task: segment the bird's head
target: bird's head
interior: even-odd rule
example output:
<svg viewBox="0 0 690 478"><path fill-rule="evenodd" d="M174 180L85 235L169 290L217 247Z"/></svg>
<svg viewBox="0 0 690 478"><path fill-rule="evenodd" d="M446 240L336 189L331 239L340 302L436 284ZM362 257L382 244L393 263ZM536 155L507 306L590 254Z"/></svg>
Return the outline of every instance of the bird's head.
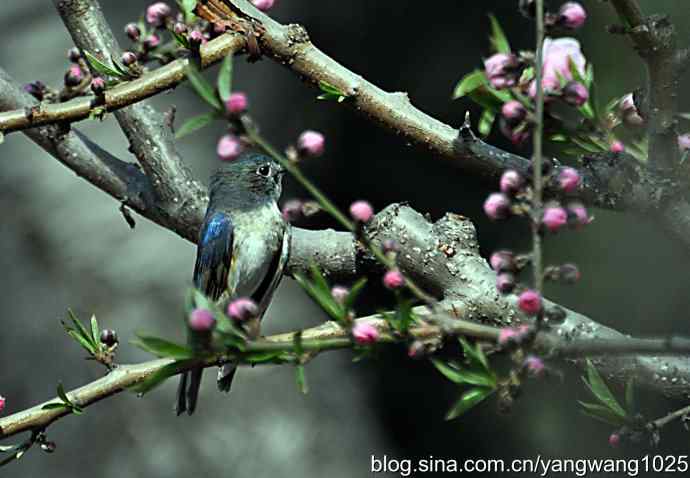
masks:
<svg viewBox="0 0 690 478"><path fill-rule="evenodd" d="M282 191L282 180L285 170L278 162L268 156L254 152L246 152L233 161L224 162L211 177L210 188L211 199L220 195L232 199L244 202L253 202L267 200L277 201Z"/></svg>

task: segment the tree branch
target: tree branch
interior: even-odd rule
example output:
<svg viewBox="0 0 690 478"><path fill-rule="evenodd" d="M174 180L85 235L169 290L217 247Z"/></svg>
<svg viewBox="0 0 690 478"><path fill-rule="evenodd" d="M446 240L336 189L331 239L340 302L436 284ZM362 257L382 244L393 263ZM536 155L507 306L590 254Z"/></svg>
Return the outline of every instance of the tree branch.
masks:
<svg viewBox="0 0 690 478"><path fill-rule="evenodd" d="M677 144L676 118L677 110L677 93L679 89L679 67L675 28L667 16L657 15L645 17L637 0L609 0L623 22L636 49L647 65L647 85L646 104L642 111L647 117L650 140L648 155L650 164L667 170L675 168L679 161L679 150Z"/></svg>

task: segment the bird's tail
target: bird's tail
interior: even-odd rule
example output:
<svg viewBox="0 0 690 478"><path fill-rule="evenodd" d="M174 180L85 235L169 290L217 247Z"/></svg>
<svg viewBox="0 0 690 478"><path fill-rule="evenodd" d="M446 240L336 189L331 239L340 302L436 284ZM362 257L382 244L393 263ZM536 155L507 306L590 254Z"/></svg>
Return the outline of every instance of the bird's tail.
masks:
<svg viewBox="0 0 690 478"><path fill-rule="evenodd" d="M175 411L178 416L186 411L189 416L193 414L196 408L201 382L203 371L203 367L198 367L182 374L178 387L177 400Z"/></svg>

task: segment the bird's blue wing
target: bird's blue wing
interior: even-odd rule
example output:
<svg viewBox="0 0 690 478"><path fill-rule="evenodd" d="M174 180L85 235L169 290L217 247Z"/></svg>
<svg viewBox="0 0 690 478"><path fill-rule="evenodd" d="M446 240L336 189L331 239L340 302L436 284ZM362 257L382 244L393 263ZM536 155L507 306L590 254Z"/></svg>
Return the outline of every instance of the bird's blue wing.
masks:
<svg viewBox="0 0 690 478"><path fill-rule="evenodd" d="M207 216L203 223L197 250L197 256L193 278L195 287L213 300L217 300L227 288L227 279L232 260L233 238L233 225L231 217L227 214L220 212L216 212Z"/></svg>

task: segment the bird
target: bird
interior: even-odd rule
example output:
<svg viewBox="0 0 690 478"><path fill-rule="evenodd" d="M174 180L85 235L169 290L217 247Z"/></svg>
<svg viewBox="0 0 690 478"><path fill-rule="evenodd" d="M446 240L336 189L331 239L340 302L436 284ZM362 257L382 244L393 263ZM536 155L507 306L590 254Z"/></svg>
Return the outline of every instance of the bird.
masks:
<svg viewBox="0 0 690 478"><path fill-rule="evenodd" d="M250 298L256 303L259 319L263 316L282 277L289 255L291 232L289 223L285 222L277 204L282 191L282 181L285 170L278 162L263 154L251 151L244 153L234 160L223 163L211 176L209 184L209 201L198 239L196 259L193 276L193 285L210 300L221 302L243 297ZM199 367L186 372L181 376L175 409L178 416L185 412L191 416L196 408L203 368ZM217 382L219 390L229 392L236 369L234 364L224 364L219 370ZM208 340L200 337L198 332L188 328L188 342L193 349Z"/></svg>

